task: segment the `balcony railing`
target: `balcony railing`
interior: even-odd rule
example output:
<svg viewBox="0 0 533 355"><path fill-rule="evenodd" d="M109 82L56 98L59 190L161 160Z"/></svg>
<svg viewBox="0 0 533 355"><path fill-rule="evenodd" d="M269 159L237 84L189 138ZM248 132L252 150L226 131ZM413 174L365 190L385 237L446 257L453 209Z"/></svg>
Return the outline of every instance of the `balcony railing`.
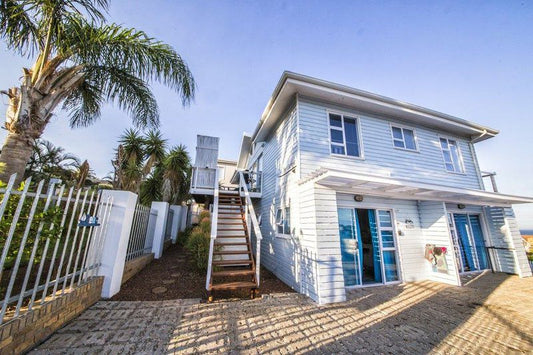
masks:
<svg viewBox="0 0 533 355"><path fill-rule="evenodd" d="M206 168L192 167L191 191L199 189L213 190L215 185L216 175L217 169L213 168Z"/></svg>
<svg viewBox="0 0 533 355"><path fill-rule="evenodd" d="M255 194L261 194L262 190L262 172L248 171L242 171L242 174L239 176L243 179L248 191L252 194L252 197Z"/></svg>

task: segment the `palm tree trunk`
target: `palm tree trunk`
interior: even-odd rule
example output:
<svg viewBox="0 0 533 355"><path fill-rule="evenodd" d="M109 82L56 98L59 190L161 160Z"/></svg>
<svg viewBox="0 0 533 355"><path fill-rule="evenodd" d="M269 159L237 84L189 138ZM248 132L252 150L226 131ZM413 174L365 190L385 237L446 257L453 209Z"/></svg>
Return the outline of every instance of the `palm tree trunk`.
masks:
<svg viewBox="0 0 533 355"><path fill-rule="evenodd" d="M17 173L16 184L17 185L22 181L27 163L29 160L32 153L32 145L33 139L25 135L10 132L7 136L0 155L0 181L7 182L13 173Z"/></svg>

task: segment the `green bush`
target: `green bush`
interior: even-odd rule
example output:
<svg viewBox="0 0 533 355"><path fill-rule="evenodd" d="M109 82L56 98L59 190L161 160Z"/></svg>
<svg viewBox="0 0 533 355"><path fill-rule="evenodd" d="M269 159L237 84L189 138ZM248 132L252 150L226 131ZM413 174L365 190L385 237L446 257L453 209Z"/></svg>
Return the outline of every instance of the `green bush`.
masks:
<svg viewBox="0 0 533 355"><path fill-rule="evenodd" d="M199 219L197 220L201 221L205 218L210 218L211 216L210 212L207 210L203 210L199 215Z"/></svg>
<svg viewBox="0 0 533 355"><path fill-rule="evenodd" d="M195 227L192 231L185 245L186 249L190 251L195 262L197 268L203 271L207 270L209 254L210 238L210 234L205 232L199 227Z"/></svg>
<svg viewBox="0 0 533 355"><path fill-rule="evenodd" d="M210 234L211 226L211 221L209 217L206 217L202 219L199 224L199 227L202 231L203 232L209 235Z"/></svg>
<svg viewBox="0 0 533 355"><path fill-rule="evenodd" d="M179 246L185 246L188 240L192 230L192 227L188 227L183 231L178 232L177 243Z"/></svg>

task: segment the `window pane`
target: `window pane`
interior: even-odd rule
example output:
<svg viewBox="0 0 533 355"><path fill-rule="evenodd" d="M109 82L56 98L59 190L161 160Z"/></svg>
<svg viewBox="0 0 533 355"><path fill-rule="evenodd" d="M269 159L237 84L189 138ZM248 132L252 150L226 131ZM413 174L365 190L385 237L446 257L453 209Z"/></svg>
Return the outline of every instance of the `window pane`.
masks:
<svg viewBox="0 0 533 355"><path fill-rule="evenodd" d="M355 143L347 143L346 146L347 151L347 155L352 156L356 156L357 158L360 154L359 153L359 148L357 144Z"/></svg>
<svg viewBox="0 0 533 355"><path fill-rule="evenodd" d="M454 167L453 164L449 163L444 164L446 165L446 169L449 171L454 171Z"/></svg>
<svg viewBox="0 0 533 355"><path fill-rule="evenodd" d="M331 129L330 128L331 134L331 141L337 143L343 144L343 133L341 130Z"/></svg>
<svg viewBox="0 0 533 355"><path fill-rule="evenodd" d="M383 231L381 232L382 242L382 247L385 248L393 248L395 247L394 242L392 231Z"/></svg>
<svg viewBox="0 0 533 355"><path fill-rule="evenodd" d="M331 152L334 154L340 154L344 155L345 153L344 147L343 146L335 145L331 145Z"/></svg>
<svg viewBox="0 0 533 355"><path fill-rule="evenodd" d="M396 140L395 138L394 142L394 146L400 148L405 148L404 143L404 142L400 140Z"/></svg>
<svg viewBox="0 0 533 355"><path fill-rule="evenodd" d="M290 208L285 208L285 212L284 227L284 233L286 234L290 234Z"/></svg>
<svg viewBox="0 0 533 355"><path fill-rule="evenodd" d="M338 127L342 127L341 116L339 115L331 114L329 115L330 119L330 125L333 126Z"/></svg>
<svg viewBox="0 0 533 355"><path fill-rule="evenodd" d="M403 140L402 130L401 129L396 127L392 127L393 138L394 137L396 139Z"/></svg>
<svg viewBox="0 0 533 355"><path fill-rule="evenodd" d="M281 224L282 218L282 210L280 209L278 209L276 213L276 224Z"/></svg>
<svg viewBox="0 0 533 355"><path fill-rule="evenodd" d="M452 163L452 160L451 155L449 151L445 150L444 152L443 150L443 155L445 163Z"/></svg>
<svg viewBox="0 0 533 355"><path fill-rule="evenodd" d="M442 138L440 139L441 147L444 149L448 149L448 143L446 139Z"/></svg>
<svg viewBox="0 0 533 355"><path fill-rule="evenodd" d="M349 118L345 118L345 122L344 120L345 126L344 126L346 137L346 141L352 143L357 143L358 141L358 136L357 131L356 120L354 119Z"/></svg>
<svg viewBox="0 0 533 355"><path fill-rule="evenodd" d="M380 223L380 227L392 227L392 222L391 215L390 211L386 211L380 210L378 213Z"/></svg>
<svg viewBox="0 0 533 355"><path fill-rule="evenodd" d="M458 149L456 143L451 141L450 142L450 148L454 166L455 170L459 172L462 171L459 155Z"/></svg>
<svg viewBox="0 0 533 355"><path fill-rule="evenodd" d="M398 281L398 274L396 262L395 253L394 251L383 251L383 257L385 272L385 278L387 282L396 281Z"/></svg>
<svg viewBox="0 0 533 355"><path fill-rule="evenodd" d="M409 149L416 150L416 146L415 142L414 133L413 131L408 129L404 129L403 134L404 132L404 136L405 144L406 148Z"/></svg>

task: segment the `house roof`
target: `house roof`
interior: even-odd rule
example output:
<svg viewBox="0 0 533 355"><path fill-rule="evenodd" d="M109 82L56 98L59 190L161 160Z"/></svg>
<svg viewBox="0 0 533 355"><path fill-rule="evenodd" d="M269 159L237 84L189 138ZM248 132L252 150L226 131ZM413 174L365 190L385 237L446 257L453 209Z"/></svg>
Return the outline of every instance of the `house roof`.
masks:
<svg viewBox="0 0 533 355"><path fill-rule="evenodd" d="M407 180L372 174L367 174L341 171L332 169L320 169L298 183L303 184L311 182L326 186L341 192L399 199L417 200L440 201L461 204L488 206L496 206L507 207L513 204L529 203L533 203L533 198L529 197L517 196L480 190L461 188L457 188L434 184L423 183Z"/></svg>
<svg viewBox="0 0 533 355"><path fill-rule="evenodd" d="M282 114L296 94L352 108L358 110L382 115L388 117L394 117L403 121L445 131L469 138L476 142L490 138L498 134L498 130L433 110L387 97L335 83L292 72L285 71L281 77L270 99L252 136L252 141L262 141L276 125Z"/></svg>

